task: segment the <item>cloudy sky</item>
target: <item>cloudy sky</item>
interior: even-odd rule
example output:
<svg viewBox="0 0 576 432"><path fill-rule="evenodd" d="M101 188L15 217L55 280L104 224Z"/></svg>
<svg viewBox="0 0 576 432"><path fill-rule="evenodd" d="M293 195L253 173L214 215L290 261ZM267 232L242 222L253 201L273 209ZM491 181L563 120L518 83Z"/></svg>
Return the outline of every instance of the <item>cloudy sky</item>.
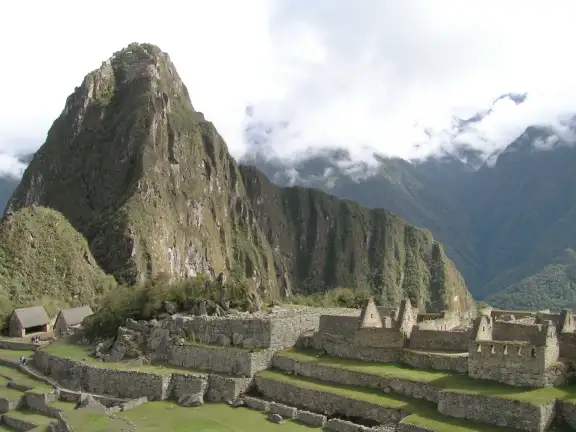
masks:
<svg viewBox="0 0 576 432"><path fill-rule="evenodd" d="M0 114L0 173L19 173L22 167L13 157L39 148L53 120L60 114L66 98L82 80L83 76L119 49L134 41L154 43L169 53L190 92L194 106L216 124L236 157L248 149L242 133L247 123L258 121L272 126L283 122L289 127L277 128L268 143L279 156L292 156L313 148L336 146L347 148L359 157L367 157L373 149L390 156L421 157L463 141L488 153L508 143L531 124L558 125L559 119L576 112L576 66L573 56L575 0L463 0L268 0L108 1L91 2L30 0L25 2L6 2L2 6L3 65L0 75L3 86ZM499 100L489 116L454 139L453 116L465 118L490 107L493 100L507 92L529 93L525 102L518 105L508 99ZM246 106L252 106L253 119L246 117Z"/></svg>

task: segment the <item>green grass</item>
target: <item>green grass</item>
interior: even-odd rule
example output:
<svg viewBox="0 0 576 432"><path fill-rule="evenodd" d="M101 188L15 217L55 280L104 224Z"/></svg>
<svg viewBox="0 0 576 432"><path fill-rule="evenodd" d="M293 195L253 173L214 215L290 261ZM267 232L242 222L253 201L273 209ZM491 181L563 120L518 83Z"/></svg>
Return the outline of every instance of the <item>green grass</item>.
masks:
<svg viewBox="0 0 576 432"><path fill-rule="evenodd" d="M495 432L509 430L490 425L486 425L467 420L455 419L438 413L436 405L430 402L384 393L378 389L371 389L355 386L328 383L315 379L298 376L286 375L279 371L268 370L257 373L257 375L273 380L285 383L293 386L346 397L356 400L364 401L389 408L402 409L411 414L409 420L417 424L434 426L434 430L438 432Z"/></svg>
<svg viewBox="0 0 576 432"><path fill-rule="evenodd" d="M276 431L280 428L284 432L302 432L316 430L292 421L287 421L281 426L270 423L266 418L266 414L264 413L244 408L232 408L225 404L220 403L206 404L199 407L189 408L181 407L172 402L152 402L141 405L121 414L136 424L138 431L149 432L167 431L176 432L258 432Z"/></svg>
<svg viewBox="0 0 576 432"><path fill-rule="evenodd" d="M8 377L12 378L13 382L17 384L28 386L32 388L37 391L48 391L52 389L52 387L43 382L38 380L15 368L3 365L0 365L0 376Z"/></svg>
<svg viewBox="0 0 576 432"><path fill-rule="evenodd" d="M163 375L167 375L173 373L190 373L194 371L173 366L154 364L143 365L138 363L124 362L119 363L109 362L103 362L92 356L89 348L85 346L72 343L66 343L66 341L58 341L47 346L44 350L49 353L61 357L83 362L96 367L120 370L127 370L152 373Z"/></svg>
<svg viewBox="0 0 576 432"><path fill-rule="evenodd" d="M393 378L424 383L436 387L442 390L498 397L515 400L536 405L542 405L557 399L576 399L576 386L573 385L535 389L526 389L490 381L472 379L465 375L448 372L416 369L403 365L398 364L370 362L326 356L317 357L313 351L298 351L290 349L278 353L275 355L287 356L300 362L317 364L329 367L334 367L381 377L395 379Z"/></svg>
<svg viewBox="0 0 576 432"><path fill-rule="evenodd" d="M55 420L55 419L34 411L27 409L20 409L14 410L8 413L4 414L12 418L18 419L30 422L35 424L39 426L47 425Z"/></svg>
<svg viewBox="0 0 576 432"><path fill-rule="evenodd" d="M10 388L6 387L0 387L0 398L8 400L16 400L22 398L24 395L24 393L15 389Z"/></svg>
<svg viewBox="0 0 576 432"><path fill-rule="evenodd" d="M71 425L74 430L78 430L84 432L121 432L125 430L126 424L123 420L110 418L105 413L89 409L80 409L78 410L66 410L63 415L67 422Z"/></svg>
<svg viewBox="0 0 576 432"><path fill-rule="evenodd" d="M20 362L20 357L23 356L27 358L31 356L34 352L33 350L18 350L0 349L0 359L10 361Z"/></svg>

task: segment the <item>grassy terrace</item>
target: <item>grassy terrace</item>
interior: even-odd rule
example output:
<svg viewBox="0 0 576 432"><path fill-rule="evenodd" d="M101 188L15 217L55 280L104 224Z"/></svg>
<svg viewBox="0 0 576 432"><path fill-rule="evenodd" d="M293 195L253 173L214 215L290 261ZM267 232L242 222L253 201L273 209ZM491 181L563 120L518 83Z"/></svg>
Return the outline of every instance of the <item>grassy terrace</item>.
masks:
<svg viewBox="0 0 576 432"><path fill-rule="evenodd" d="M425 383L443 390L498 397L516 400L537 405L544 404L556 399L576 400L576 386L572 385L568 386L534 389L525 389L489 381L471 379L466 375L442 371L425 370L415 369L404 365L363 361L326 356L316 357L316 353L312 351L286 350L275 354L288 357L303 363L310 363L378 376L386 378L393 378Z"/></svg>
<svg viewBox="0 0 576 432"><path fill-rule="evenodd" d="M278 426L267 421L266 414L244 408L234 409L223 403L209 404L193 408L180 407L173 402L165 401L147 403L118 415L129 420L135 424L138 431L149 432L167 431L174 432L268 432L277 431ZM88 410L74 410L63 413L70 425L80 427L81 432L121 432L126 426L125 421L112 419L101 413ZM283 432L302 432L316 430L292 421L288 421L281 426Z"/></svg>
<svg viewBox="0 0 576 432"><path fill-rule="evenodd" d="M23 356L27 358L31 356L34 352L35 351L29 350L18 350L0 349L0 359L12 362L19 362L20 357Z"/></svg>
<svg viewBox="0 0 576 432"><path fill-rule="evenodd" d="M85 346L72 343L68 343L64 340L51 344L42 350L59 357L66 358L86 363L96 367L121 370L127 370L152 373L166 375L173 373L190 373L195 371L188 369L180 368L173 366L154 364L143 365L136 362L123 362L119 363L109 362L103 362L93 356L90 349Z"/></svg>
<svg viewBox="0 0 576 432"><path fill-rule="evenodd" d="M51 390L51 387L45 383L34 378L14 367L0 365L0 386L7 384L8 380L3 377L10 377L14 383L19 384L30 387L36 391L47 391ZM0 392L4 389L0 387Z"/></svg>
<svg viewBox="0 0 576 432"><path fill-rule="evenodd" d="M347 385L334 384L300 376L296 377L277 371L268 370L257 373L257 375L297 387L329 393L376 404L385 407L402 409L412 414L406 418L406 422L432 428L438 432L489 432L507 431L510 429L500 428L494 426L481 424L467 420L455 419L438 413L434 404L420 400L387 394L379 390Z"/></svg>
<svg viewBox="0 0 576 432"><path fill-rule="evenodd" d="M17 409L9 412L3 415L13 418L31 422L39 426L46 426L52 422L56 419L47 416L28 409Z"/></svg>

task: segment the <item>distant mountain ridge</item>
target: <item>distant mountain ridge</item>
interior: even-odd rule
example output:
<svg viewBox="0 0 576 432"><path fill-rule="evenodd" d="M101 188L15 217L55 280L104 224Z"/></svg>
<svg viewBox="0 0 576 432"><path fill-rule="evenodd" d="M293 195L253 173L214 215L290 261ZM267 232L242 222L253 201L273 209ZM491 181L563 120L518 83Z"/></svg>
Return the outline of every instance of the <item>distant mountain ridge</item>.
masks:
<svg viewBox="0 0 576 432"><path fill-rule="evenodd" d="M572 296L565 293L575 291L574 286L565 287L567 278L559 278L550 296L518 290L518 286L527 287L522 281L553 265L566 249L576 248L576 175L573 168L576 163L576 148L570 136L559 136L552 128L532 126L501 151L497 152L489 164L480 159L473 149L464 145L456 148L454 152L409 162L401 159L377 157L375 166L353 162L345 150L327 151L291 162L253 152L242 159L242 163L254 165L280 185L294 184L317 188L358 202L372 208L386 208L417 226L428 228L444 243L447 252L464 276L474 296L505 307L546 307L571 304Z"/></svg>

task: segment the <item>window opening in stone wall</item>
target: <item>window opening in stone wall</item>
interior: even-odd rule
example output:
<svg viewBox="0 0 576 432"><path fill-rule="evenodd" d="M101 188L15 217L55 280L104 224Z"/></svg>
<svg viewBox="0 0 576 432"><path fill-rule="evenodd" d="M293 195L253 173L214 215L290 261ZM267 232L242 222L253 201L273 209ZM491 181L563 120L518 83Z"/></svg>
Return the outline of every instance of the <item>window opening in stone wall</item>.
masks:
<svg viewBox="0 0 576 432"><path fill-rule="evenodd" d="M536 357L536 351L533 347L531 350L531 355L532 357Z"/></svg>
<svg viewBox="0 0 576 432"><path fill-rule="evenodd" d="M505 355L509 354L508 353L508 347L506 346L504 346L503 353Z"/></svg>
<svg viewBox="0 0 576 432"><path fill-rule="evenodd" d="M495 352L495 346L493 345L491 345L491 353L494 354Z"/></svg>
<svg viewBox="0 0 576 432"><path fill-rule="evenodd" d="M485 326L482 326L482 331L485 331Z"/></svg>
<svg viewBox="0 0 576 432"><path fill-rule="evenodd" d="M521 347L518 347L517 350L517 355L520 356L522 355Z"/></svg>
<svg viewBox="0 0 576 432"><path fill-rule="evenodd" d="M373 314L370 314L370 318L373 318Z"/></svg>

